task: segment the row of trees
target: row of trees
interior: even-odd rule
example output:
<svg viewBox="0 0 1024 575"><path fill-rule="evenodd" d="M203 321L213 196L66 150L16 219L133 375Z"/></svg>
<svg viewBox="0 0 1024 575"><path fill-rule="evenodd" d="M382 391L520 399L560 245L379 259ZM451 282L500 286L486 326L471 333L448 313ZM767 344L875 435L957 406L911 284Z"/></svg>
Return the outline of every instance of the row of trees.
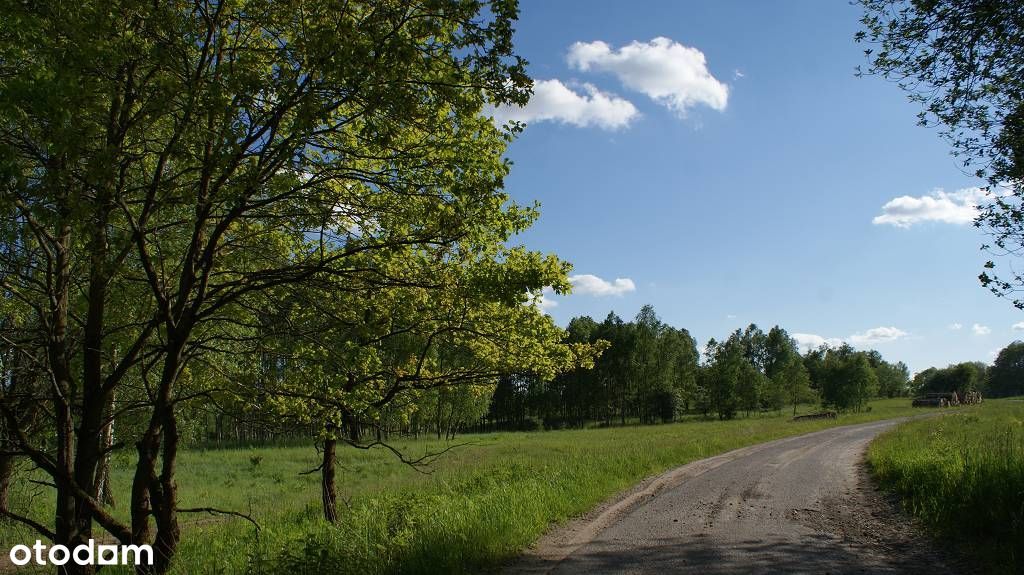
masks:
<svg viewBox="0 0 1024 575"><path fill-rule="evenodd" d="M734 332L723 341L709 340L701 358L694 340L686 330L675 328L660 321L651 305L643 307L633 321L625 322L612 312L600 323L587 316L571 319L567 329L571 342L584 343L610 342L610 346L595 362L593 370L572 370L546 382L530 376L506 376L499 383L488 414L489 422L501 428L519 428L581 426L594 421L608 426L614 423L670 421L684 413L714 414L722 419L768 410L816 402L842 410L860 410L868 400L876 396L893 397L907 394L909 373L904 363L889 364L875 351L857 351L846 345L836 348L824 347L801 354L797 344L782 327L775 326L766 333L754 324Z"/></svg>
<svg viewBox="0 0 1024 575"><path fill-rule="evenodd" d="M970 391L980 391L984 396L997 397L1024 395L1024 342L1017 341L1010 344L1001 350L991 366L978 362L964 362L941 368L931 367L916 374L912 383L913 391L917 394L955 392L961 395Z"/></svg>
<svg viewBox="0 0 1024 575"><path fill-rule="evenodd" d="M590 421L609 424L631 420L647 423L675 418L677 412L692 403L696 394L699 360L695 342L685 329L676 329L661 322L651 306L645 306L632 322L625 322L612 312L600 323L587 316L572 319L567 326L569 341L582 345L607 347L591 369L570 371L546 382L529 374L505 377L499 382L488 416L491 422L506 428L532 427L538 419L547 427L581 426Z"/></svg>

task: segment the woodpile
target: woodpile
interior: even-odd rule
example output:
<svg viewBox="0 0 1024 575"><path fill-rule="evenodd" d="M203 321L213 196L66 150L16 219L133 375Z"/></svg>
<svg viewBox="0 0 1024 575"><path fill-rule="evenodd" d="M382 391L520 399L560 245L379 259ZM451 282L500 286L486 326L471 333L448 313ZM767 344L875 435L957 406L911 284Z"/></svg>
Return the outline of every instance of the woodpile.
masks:
<svg viewBox="0 0 1024 575"><path fill-rule="evenodd" d="M834 419L837 417L837 413L834 411L827 411L811 414L802 415L793 417L793 421L805 420L824 419Z"/></svg>
<svg viewBox="0 0 1024 575"><path fill-rule="evenodd" d="M955 392L937 393L930 393L920 397L914 398L912 402L912 407L943 407L974 404L979 404L983 401L980 392L974 391L965 392L962 396Z"/></svg>

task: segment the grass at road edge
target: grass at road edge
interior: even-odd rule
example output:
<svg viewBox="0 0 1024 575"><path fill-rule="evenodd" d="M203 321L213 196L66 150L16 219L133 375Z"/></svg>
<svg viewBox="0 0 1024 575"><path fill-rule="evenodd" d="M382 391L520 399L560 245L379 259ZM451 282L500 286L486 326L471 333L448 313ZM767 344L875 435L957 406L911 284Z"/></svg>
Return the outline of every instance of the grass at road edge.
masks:
<svg viewBox="0 0 1024 575"><path fill-rule="evenodd" d="M937 535L964 551L991 573L1024 573L1024 400L995 400L940 417L908 422L880 436L869 446L868 459L874 473L883 487L900 495L906 509Z"/></svg>

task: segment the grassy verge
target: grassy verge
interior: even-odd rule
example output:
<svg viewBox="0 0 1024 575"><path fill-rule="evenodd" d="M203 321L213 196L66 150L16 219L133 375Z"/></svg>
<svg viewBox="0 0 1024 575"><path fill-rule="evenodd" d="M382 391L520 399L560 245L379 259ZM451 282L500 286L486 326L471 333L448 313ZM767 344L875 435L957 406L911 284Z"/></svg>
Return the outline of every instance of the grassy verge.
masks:
<svg viewBox="0 0 1024 575"><path fill-rule="evenodd" d="M901 495L907 509L937 533L973 556L991 573L1024 573L1024 401L997 400L939 418L910 422L878 438L869 449L869 462L883 486Z"/></svg>
<svg viewBox="0 0 1024 575"><path fill-rule="evenodd" d="M259 533L244 521L187 516L175 573L394 573L478 572L502 563L538 538L551 525L586 511L607 498L649 476L685 463L748 445L835 426L916 414L903 399L873 402L871 412L843 415L839 419L791 422L788 413L729 421L694 421L656 426L463 436L459 441L472 443L449 452L433 464L429 476L409 469L384 450L340 451L339 495L348 501L336 527L320 520L318 476L298 474L317 465L313 449L294 447L183 452L179 467L182 507L209 506L251 513L263 527ZM116 461L113 480L118 493L127 493L132 471L128 459ZM414 456L445 447L440 441L397 442L407 455ZM36 540L36 535L0 525L0 542ZM46 517L51 498L39 497L36 517ZM21 484L25 496L39 487ZM124 515L127 509L118 505L116 512Z"/></svg>

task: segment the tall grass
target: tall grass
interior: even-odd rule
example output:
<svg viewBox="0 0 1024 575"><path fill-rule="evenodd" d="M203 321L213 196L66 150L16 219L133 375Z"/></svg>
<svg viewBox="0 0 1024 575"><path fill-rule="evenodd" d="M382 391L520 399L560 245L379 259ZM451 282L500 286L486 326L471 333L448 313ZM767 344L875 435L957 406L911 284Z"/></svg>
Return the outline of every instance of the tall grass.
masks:
<svg viewBox="0 0 1024 575"><path fill-rule="evenodd" d="M182 508L208 506L251 513L263 528L258 533L249 523L235 519L184 515L183 538L173 572L181 574L214 573L400 573L476 572L496 567L536 540L552 524L589 510L607 498L649 476L685 463L752 444L833 426L914 414L906 399L878 401L868 413L842 415L838 420L790 421L787 413L729 421L693 421L667 425L525 433L503 433L465 436L457 440L470 443L449 452L433 464L428 475L408 468L383 449L339 451L339 497L345 500L337 526L324 523L320 517L318 476L298 474L317 465L312 448L286 447L184 451L180 457L179 476ZM114 462L113 481L118 493L125 493L133 472L128 458ZM444 448L443 441L399 441L398 445L407 455L414 456ZM12 544L36 539L35 535L0 525L0 553ZM47 496L35 502L37 517L46 517L52 500ZM21 485L22 490L38 489L38 485ZM119 505L114 511L124 516L127 510Z"/></svg>
<svg viewBox="0 0 1024 575"><path fill-rule="evenodd" d="M908 510L925 524L975 557L991 573L1024 573L1024 401L998 400L939 418L910 422L878 438L869 449L869 462L883 486L899 494Z"/></svg>

